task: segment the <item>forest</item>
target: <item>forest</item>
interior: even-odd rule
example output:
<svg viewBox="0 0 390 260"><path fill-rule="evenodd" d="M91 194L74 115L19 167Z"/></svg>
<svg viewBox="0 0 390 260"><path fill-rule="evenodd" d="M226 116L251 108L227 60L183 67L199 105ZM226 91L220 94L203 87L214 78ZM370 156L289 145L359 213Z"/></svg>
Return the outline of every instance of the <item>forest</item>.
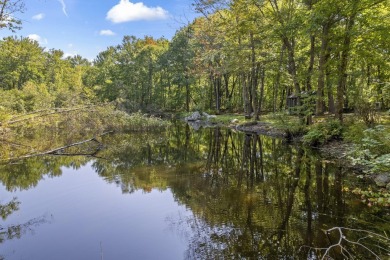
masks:
<svg viewBox="0 0 390 260"><path fill-rule="evenodd" d="M261 120L272 117L278 126L293 135L305 135L303 139L308 145L319 145L333 139L342 139L359 144L352 149L352 161L365 165L377 173L388 171L390 156L389 140L390 72L389 52L390 48L390 6L386 0L349 0L345 1L325 0L233 0L195 0L192 6L200 15L177 31L172 39L146 37L125 36L122 42L99 53L92 62L78 55L65 58L63 50L51 49L47 50L36 41L23 37L10 36L0 40L0 129L3 133L23 116L39 113L43 116L77 107L81 109L100 106L129 113L139 112L154 115L199 111L220 115L227 114L240 114L251 120ZM1 1L0 26L2 30L16 31L21 26L21 21L9 15L23 10L23 1Z"/></svg>
<svg viewBox="0 0 390 260"><path fill-rule="evenodd" d="M278 0L262 1L253 0L219 1L207 1L199 0L194 2L194 8L203 15L181 28L171 40L146 36L141 39L131 36L125 36L122 42L103 51L91 62L78 56L64 58L64 51L54 49L46 50L35 41L21 37L8 37L1 40L0 79L3 114L27 112L50 107L64 107L91 102L106 102L115 101L125 111L188 111L197 110L210 111L217 114L230 112L253 113L256 117L263 112L277 112L286 110L288 97L306 95L311 98L311 105L307 107L314 115L333 114L341 121L345 111L357 111L362 113L375 109L385 110L389 108L389 2L382 0L362 0L338 1L328 0L282 1ZM3 21L2 26L14 30L17 24Z"/></svg>

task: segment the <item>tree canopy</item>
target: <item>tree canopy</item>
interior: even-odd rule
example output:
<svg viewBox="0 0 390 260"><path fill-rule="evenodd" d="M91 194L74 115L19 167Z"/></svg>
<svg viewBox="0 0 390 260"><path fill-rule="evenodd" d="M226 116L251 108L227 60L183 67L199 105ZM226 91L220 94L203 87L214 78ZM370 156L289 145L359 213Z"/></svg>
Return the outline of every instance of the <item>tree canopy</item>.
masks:
<svg viewBox="0 0 390 260"><path fill-rule="evenodd" d="M285 111L291 104L289 99L297 97L299 114L304 116L334 113L337 119L342 121L344 112L352 110L359 111L389 107L390 92L389 81L389 6L385 0L350 0L342 2L331 0L271 0L265 1L251 0L194 1L194 7L202 15L177 31L171 41L163 38L125 36L120 44L108 47L91 62L79 56L65 58L62 50L46 50L35 41L25 38L7 37L0 41L0 88L3 93L2 109L21 112L48 106L52 107L67 106L88 102L115 101L118 107L127 111L179 111L202 110L216 113L239 112L258 117L263 112ZM13 14L24 10L23 1L0 1L0 20L3 27L13 30L21 23ZM12 106L6 100L19 100ZM44 94L34 96L34 91Z"/></svg>

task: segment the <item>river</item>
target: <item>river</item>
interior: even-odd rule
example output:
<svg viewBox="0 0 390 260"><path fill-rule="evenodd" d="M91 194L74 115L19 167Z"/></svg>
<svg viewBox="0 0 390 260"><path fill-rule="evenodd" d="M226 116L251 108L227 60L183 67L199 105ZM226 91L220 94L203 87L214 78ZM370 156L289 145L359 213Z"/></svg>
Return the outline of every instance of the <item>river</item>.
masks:
<svg viewBox="0 0 390 260"><path fill-rule="evenodd" d="M321 259L325 254L336 259L350 258L375 259L375 255L384 259L389 256L390 213L388 209L363 204L360 197L350 191L365 184L356 174L342 164L325 159L317 152L280 139L256 135L247 135L230 129L208 128L195 131L185 124L175 124L166 131L149 133L141 132L105 135L98 150L91 152L94 148L86 145L62 151L62 155L36 157L0 165L0 259ZM342 233L340 246L331 247L340 241Z"/></svg>

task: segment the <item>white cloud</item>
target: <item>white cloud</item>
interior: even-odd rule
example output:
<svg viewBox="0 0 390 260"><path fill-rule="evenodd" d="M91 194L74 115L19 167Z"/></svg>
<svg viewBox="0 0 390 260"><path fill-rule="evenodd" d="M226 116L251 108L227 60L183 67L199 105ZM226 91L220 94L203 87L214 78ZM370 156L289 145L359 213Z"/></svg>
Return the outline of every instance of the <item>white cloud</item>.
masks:
<svg viewBox="0 0 390 260"><path fill-rule="evenodd" d="M7 24L9 22L13 22L11 21L15 18L10 14L4 13L2 17L2 20L0 20L0 24Z"/></svg>
<svg viewBox="0 0 390 260"><path fill-rule="evenodd" d="M47 39L43 38L37 34L31 34L26 37L32 40L36 41L40 44L46 44L48 43Z"/></svg>
<svg viewBox="0 0 390 260"><path fill-rule="evenodd" d="M101 35L106 36L114 36L115 34L113 31L109 30L102 30L98 33Z"/></svg>
<svg viewBox="0 0 390 260"><path fill-rule="evenodd" d="M68 52L64 53L63 57L65 58L69 57L73 57L79 54L75 51L71 51L73 52Z"/></svg>
<svg viewBox="0 0 390 260"><path fill-rule="evenodd" d="M169 12L158 6L156 7L149 7L145 6L142 2L137 3L133 3L128 0L120 0L120 2L109 10L107 14L106 19L111 21L114 23L121 23L130 21L143 20L153 20L164 19L168 18L168 13Z"/></svg>
<svg viewBox="0 0 390 260"><path fill-rule="evenodd" d="M58 0L58 2L60 2L62 6L62 10L65 15L65 16L69 17L68 16L66 9L66 5L64 1L65 0Z"/></svg>
<svg viewBox="0 0 390 260"><path fill-rule="evenodd" d="M44 18L45 14L41 13L38 14L33 16L32 19L35 20L42 20Z"/></svg>

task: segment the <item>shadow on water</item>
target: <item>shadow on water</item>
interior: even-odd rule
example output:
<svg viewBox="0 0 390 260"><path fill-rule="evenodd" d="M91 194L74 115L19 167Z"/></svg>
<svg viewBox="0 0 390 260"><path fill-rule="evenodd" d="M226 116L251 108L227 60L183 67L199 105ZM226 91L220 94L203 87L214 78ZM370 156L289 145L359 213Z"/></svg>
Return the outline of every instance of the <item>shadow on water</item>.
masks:
<svg viewBox="0 0 390 260"><path fill-rule="evenodd" d="M0 180L8 191L34 188L44 176L54 177L61 176L61 166L76 168L92 160L92 166L98 175L110 183L116 183L125 195L141 189L145 192L170 189L178 203L187 207L192 212L191 216L180 216L167 220L176 231L186 230L183 236L189 241L185 258L194 259L242 258L247 259L317 259L327 255L336 259L352 257L374 256L369 250L380 256L388 255L389 241L375 234L385 235L390 233L390 218L388 209L374 207L369 208L360 203L359 198L347 191L361 184L343 165L339 165L326 161L313 151L301 147L287 144L282 140L253 134L249 135L235 132L229 129L211 128L194 131L187 126L176 123L168 132L150 134L144 133L130 133L105 136L102 140L104 147L95 158L54 156L41 158L32 158L16 165L0 165ZM331 245L339 243L340 237L338 232L323 232L334 227L346 227L342 234L346 239L336 246L327 251ZM366 231L374 232L368 235ZM0 239L10 239L5 236Z"/></svg>

